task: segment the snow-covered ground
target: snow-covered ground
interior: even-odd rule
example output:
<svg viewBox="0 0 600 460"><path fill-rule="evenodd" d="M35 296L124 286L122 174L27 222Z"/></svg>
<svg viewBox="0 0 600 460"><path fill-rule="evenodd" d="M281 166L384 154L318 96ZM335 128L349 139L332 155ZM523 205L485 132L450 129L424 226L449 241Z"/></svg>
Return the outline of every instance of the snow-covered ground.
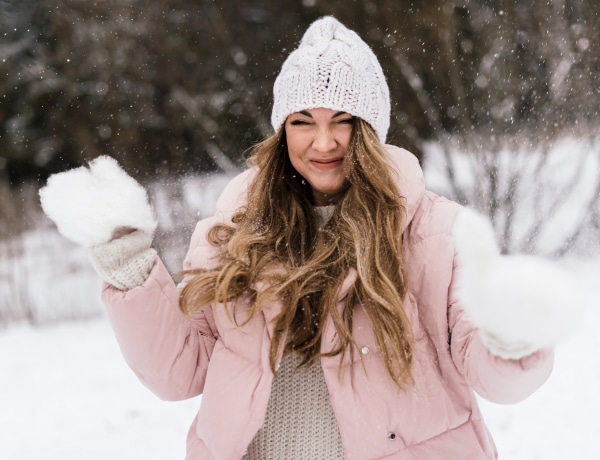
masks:
<svg viewBox="0 0 600 460"><path fill-rule="evenodd" d="M26 325L14 325L0 332L0 458L11 460L79 460L132 459L159 460L184 458L186 432L200 402L199 398L181 402L161 402L142 386L123 361L106 319L101 318L34 328ZM524 402L509 407L482 402L483 410L498 447L501 460L597 460L599 449L597 436L600 431L600 314L600 259L593 261L570 262L567 266L581 283L587 305L585 320L577 334L558 347L554 373L540 390Z"/></svg>
<svg viewBox="0 0 600 460"><path fill-rule="evenodd" d="M200 400L165 402L159 400L142 386L123 361L107 321L103 318L85 321L59 323L55 325L35 328L24 325L16 325L0 332L0 458L8 460L74 460L139 459L150 460L183 459L185 455L185 435Z"/></svg>

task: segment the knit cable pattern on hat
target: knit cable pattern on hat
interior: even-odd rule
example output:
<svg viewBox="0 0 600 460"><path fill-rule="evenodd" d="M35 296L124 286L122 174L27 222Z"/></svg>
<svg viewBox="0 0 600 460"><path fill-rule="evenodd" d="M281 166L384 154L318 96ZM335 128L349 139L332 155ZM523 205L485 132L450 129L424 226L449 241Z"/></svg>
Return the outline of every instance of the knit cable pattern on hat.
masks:
<svg viewBox="0 0 600 460"><path fill-rule="evenodd" d="M327 108L338 111L343 111L367 121L375 130L381 142L385 141L390 122L390 103L389 90L381 67L374 53L364 41L354 32L348 29L333 17L325 17L316 21L309 27L296 50L292 52L283 65L274 85L274 99L271 123L276 132L291 113L314 108Z"/></svg>

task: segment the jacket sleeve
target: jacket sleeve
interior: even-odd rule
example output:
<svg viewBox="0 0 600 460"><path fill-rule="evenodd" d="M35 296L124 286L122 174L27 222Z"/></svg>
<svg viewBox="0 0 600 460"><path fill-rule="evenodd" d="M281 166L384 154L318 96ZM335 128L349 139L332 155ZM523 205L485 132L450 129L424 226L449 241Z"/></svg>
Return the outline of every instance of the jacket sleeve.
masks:
<svg viewBox="0 0 600 460"><path fill-rule="evenodd" d="M509 360L498 357L490 353L484 345L476 328L469 322L458 298L455 277L453 276L449 291L448 317L450 337L450 351L455 365L466 381L480 396L493 402L506 404L518 402L529 396L544 383L551 373L553 362L553 350L549 349L541 350L518 360ZM456 274L458 262L455 257L452 274Z"/></svg>
<svg viewBox="0 0 600 460"><path fill-rule="evenodd" d="M104 285L102 296L114 332L125 360L141 381L160 398L167 400L179 400L193 397L202 393L208 365L213 348L218 336L212 315L211 305L199 310L192 319L184 315L179 308L179 290L161 260L157 257L151 273L143 285L127 291L121 291L108 284ZM198 223L184 267L189 269L192 265L192 260L202 252L202 245L198 244L214 220L208 219Z"/></svg>
<svg viewBox="0 0 600 460"><path fill-rule="evenodd" d="M192 318L186 316L179 310L179 298L181 289L186 279L177 287L161 260L157 257L148 279L140 286L127 291L121 291L105 283L102 295L111 324L125 360L142 382L159 397L166 400L179 400L193 397L202 393L213 348L219 336L210 305L198 310ZM219 264L219 250L208 243L205 235L215 223L229 220L233 212L244 204L247 188L251 181L253 170L247 170L236 177L228 184L217 202L215 216L203 220L198 223L192 237L190 247L183 265L184 270L192 268L212 268Z"/></svg>

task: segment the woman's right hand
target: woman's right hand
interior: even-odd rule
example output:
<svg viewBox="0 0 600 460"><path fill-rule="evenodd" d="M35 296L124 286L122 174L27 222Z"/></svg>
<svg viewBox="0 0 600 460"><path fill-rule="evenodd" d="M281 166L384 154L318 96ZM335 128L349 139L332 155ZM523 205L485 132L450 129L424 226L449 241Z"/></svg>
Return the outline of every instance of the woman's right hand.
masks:
<svg viewBox="0 0 600 460"><path fill-rule="evenodd" d="M114 238L115 232L121 235L124 229L136 229L152 235L157 225L146 191L141 185L125 172L112 157L102 156L92 161L88 167L81 167L50 176L46 186L39 191L42 208L47 216L54 221L60 233L67 238L85 247L89 247L107 242Z"/></svg>
<svg viewBox="0 0 600 460"><path fill-rule="evenodd" d="M40 190L41 205L47 216L56 223L59 232L67 238L87 248L94 268L105 281L121 290L128 290L140 285L146 280L156 259L156 251L151 248L153 234L157 224L145 190L142 186L125 172L114 159L104 156L93 160L88 167L81 167L51 176L46 186Z"/></svg>

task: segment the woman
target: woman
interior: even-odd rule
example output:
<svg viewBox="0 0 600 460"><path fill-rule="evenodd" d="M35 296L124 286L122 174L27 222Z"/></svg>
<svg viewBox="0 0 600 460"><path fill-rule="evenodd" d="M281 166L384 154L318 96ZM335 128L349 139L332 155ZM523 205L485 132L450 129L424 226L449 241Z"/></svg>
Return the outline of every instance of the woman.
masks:
<svg viewBox="0 0 600 460"><path fill-rule="evenodd" d="M495 402L508 403L525 399L543 383L552 369L552 346L572 325L572 289L558 270L536 259L499 256L489 222L478 215L424 189L423 174L413 154L385 144L390 112L389 90L376 56L357 35L329 16L315 22L283 66L275 84L272 123L276 134L255 147L248 170L232 180L218 201L215 216L198 222L184 266L185 278L178 288L150 245L155 223L142 188L105 157L84 168L53 176L41 194L43 207L64 235L88 247L94 265L106 282L102 297L125 359L144 384L163 399L178 400L203 394L201 406L188 434L187 459L493 459L498 455L478 409L474 391Z"/></svg>

